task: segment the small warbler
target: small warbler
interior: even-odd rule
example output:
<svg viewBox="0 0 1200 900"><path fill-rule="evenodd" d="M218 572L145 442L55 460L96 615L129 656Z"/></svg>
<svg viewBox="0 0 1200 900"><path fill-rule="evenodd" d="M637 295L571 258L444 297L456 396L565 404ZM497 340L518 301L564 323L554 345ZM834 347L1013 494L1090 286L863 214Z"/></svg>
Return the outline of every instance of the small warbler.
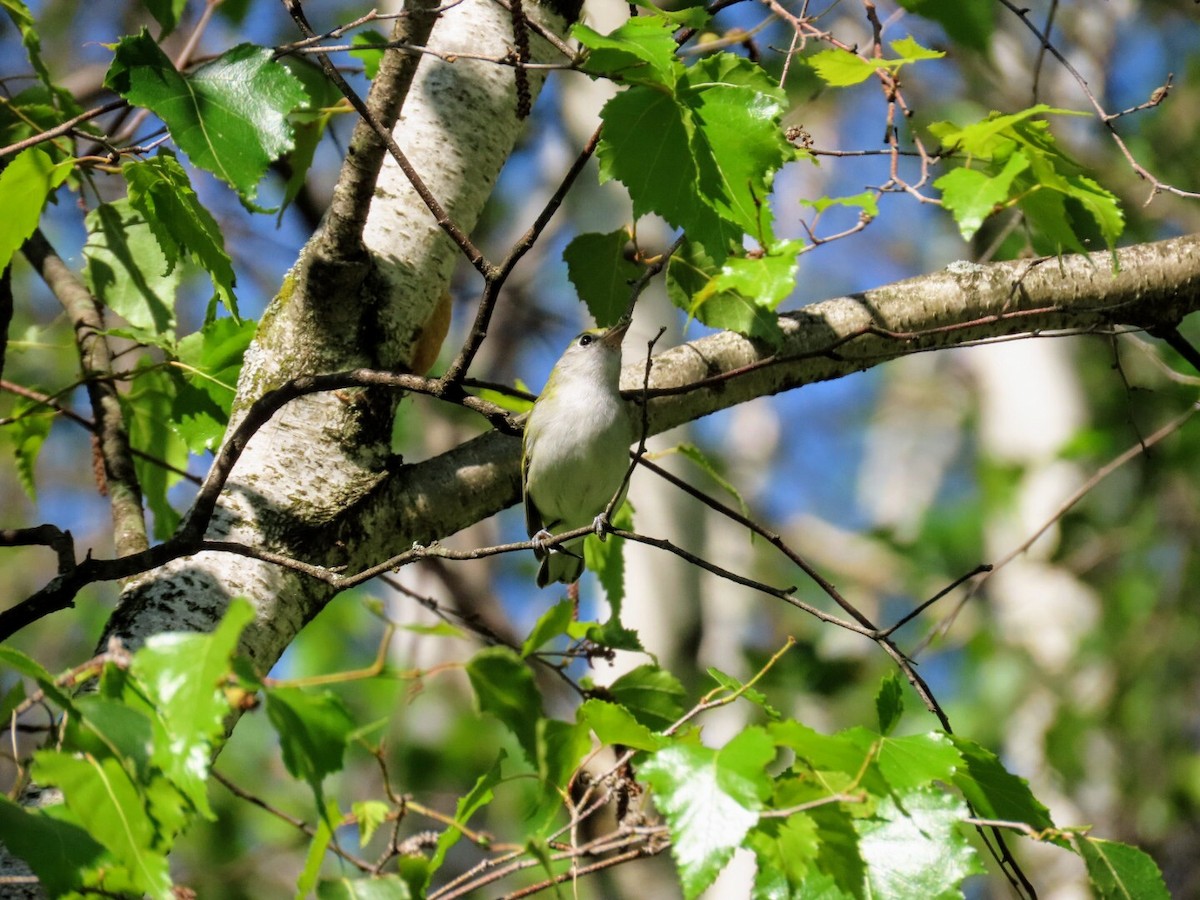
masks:
<svg viewBox="0 0 1200 900"><path fill-rule="evenodd" d="M621 342L629 324L627 320L607 330L597 329L583 332L575 338L554 367L526 422L523 439L522 478L527 529L540 562L536 583L541 588L552 582L573 583L581 576L584 566L581 554L562 544L549 550L539 546L555 534L573 530L592 522L598 535L602 534L604 511L622 484L628 465L628 449L633 439L633 428L619 393Z"/></svg>

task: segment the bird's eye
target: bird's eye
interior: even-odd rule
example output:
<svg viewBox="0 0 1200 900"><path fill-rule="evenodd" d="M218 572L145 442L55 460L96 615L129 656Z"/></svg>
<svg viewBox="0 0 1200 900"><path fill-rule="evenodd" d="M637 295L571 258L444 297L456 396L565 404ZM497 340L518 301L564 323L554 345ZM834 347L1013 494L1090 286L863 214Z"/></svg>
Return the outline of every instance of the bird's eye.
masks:
<svg viewBox="0 0 1200 900"><path fill-rule="evenodd" d="M586 333L579 337L578 342L580 347L585 347L591 344L596 338L594 334Z"/></svg>

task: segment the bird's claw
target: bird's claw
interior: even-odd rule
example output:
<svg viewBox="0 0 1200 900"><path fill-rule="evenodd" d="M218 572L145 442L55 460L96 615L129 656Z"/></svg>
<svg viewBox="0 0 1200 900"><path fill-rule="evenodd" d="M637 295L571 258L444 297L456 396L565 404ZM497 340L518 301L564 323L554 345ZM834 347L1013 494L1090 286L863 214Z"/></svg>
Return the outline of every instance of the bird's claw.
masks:
<svg viewBox="0 0 1200 900"><path fill-rule="evenodd" d="M530 538L536 556L540 558L545 555L547 551L546 544L548 541L552 540L553 536L547 529L541 529Z"/></svg>
<svg viewBox="0 0 1200 900"><path fill-rule="evenodd" d="M594 518L592 525L595 535L601 542L605 541L607 533L610 527L607 517L603 511Z"/></svg>

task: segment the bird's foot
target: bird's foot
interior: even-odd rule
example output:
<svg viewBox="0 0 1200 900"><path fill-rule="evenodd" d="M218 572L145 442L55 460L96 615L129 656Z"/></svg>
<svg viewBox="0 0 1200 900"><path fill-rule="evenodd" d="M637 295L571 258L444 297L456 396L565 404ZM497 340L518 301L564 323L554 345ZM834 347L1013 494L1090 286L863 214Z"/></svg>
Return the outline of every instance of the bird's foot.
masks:
<svg viewBox="0 0 1200 900"><path fill-rule="evenodd" d="M541 529L530 538L536 556L540 558L547 553L546 543L553 539L553 535L546 529Z"/></svg>
<svg viewBox="0 0 1200 900"><path fill-rule="evenodd" d="M607 534L611 527L607 517L603 511L594 518L592 525L595 535L601 542L605 541Z"/></svg>

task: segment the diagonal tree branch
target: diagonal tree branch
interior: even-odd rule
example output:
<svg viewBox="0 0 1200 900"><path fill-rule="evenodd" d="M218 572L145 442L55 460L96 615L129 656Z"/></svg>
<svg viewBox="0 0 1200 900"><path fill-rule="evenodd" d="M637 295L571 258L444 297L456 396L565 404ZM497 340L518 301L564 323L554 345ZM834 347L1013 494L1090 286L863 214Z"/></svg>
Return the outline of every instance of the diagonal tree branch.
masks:
<svg viewBox="0 0 1200 900"><path fill-rule="evenodd" d="M73 326L84 380L94 415L99 452L102 459L114 526L114 544L119 555L143 551L149 546L142 503L142 496L135 469L128 434L115 383L112 379L112 362L100 309L96 301L71 268L58 256L39 229L24 243L24 254L63 306Z"/></svg>

